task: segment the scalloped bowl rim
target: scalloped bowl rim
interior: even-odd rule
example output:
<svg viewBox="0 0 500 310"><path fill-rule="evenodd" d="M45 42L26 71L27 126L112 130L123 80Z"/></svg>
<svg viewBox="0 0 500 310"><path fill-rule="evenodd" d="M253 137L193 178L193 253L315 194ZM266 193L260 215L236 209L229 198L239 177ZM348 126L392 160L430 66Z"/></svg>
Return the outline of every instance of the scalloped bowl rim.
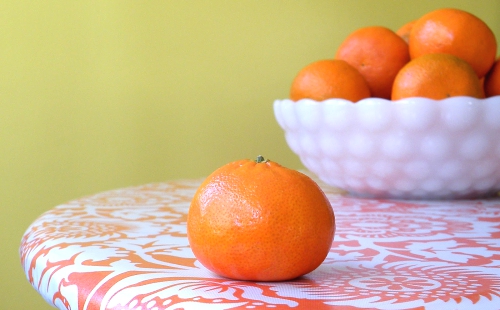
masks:
<svg viewBox="0 0 500 310"><path fill-rule="evenodd" d="M359 101L355 102L346 99L338 98L331 98L319 101L312 99L306 98L295 101L287 98L280 99L276 99L275 102L284 102L288 101L296 103L302 103L306 102L315 103L338 103L358 105L362 105L375 102L380 103L401 104L411 102L419 103L424 102L430 102L439 103L468 101L471 102L481 102L500 101L500 94L495 96L484 98L479 98L467 96L455 96L442 99L434 99L423 97L412 97L404 98L397 100L393 100L382 98L373 97L365 98Z"/></svg>

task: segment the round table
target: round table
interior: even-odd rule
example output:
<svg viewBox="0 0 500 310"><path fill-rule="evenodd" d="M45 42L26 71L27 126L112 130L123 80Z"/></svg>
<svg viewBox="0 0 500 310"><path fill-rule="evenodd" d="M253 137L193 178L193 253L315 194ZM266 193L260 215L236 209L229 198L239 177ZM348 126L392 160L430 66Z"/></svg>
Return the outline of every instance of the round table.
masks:
<svg viewBox="0 0 500 310"><path fill-rule="evenodd" d="M29 281L48 303L60 309L82 310L99 309L330 309L500 309L500 198L460 201L407 201L360 199L339 194L338 190L318 182L330 199L336 215L337 229L334 242L326 259L315 271L293 281L281 282L251 282L230 280L211 273L198 262L190 249L186 234L186 217L191 198L202 180L180 180L113 190L77 199L56 207L40 216L26 231L20 249L22 265Z"/></svg>

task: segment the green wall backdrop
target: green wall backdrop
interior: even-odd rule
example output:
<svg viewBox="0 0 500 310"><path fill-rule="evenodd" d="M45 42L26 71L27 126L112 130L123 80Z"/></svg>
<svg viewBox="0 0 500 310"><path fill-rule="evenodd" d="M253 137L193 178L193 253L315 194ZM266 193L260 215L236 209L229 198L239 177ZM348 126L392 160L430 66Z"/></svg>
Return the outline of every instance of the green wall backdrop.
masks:
<svg viewBox="0 0 500 310"><path fill-rule="evenodd" d="M22 233L42 212L74 198L120 187L173 179L202 177L229 161L263 155L292 168L302 168L299 160L287 147L281 130L273 119L272 104L275 99L287 97L291 81L300 68L313 61L332 57L343 38L360 26L383 25L395 30L405 23L433 9L444 7L462 8L484 19L500 39L500 0L471 1L467 0L403 1L382 0L346 1L24 1L3 1L0 6L0 308L9 310L26 309L51 309L27 282L20 265L18 250Z"/></svg>

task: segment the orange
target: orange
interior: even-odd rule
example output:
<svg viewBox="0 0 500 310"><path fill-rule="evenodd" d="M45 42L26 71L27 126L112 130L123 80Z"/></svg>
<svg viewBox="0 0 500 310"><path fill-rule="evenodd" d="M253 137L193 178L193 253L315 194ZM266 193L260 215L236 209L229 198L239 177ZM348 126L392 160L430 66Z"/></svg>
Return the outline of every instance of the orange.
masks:
<svg viewBox="0 0 500 310"><path fill-rule="evenodd" d="M484 88L486 96L487 97L495 96L500 95L500 59L499 57L491 69L486 76L484 82Z"/></svg>
<svg viewBox="0 0 500 310"><path fill-rule="evenodd" d="M429 53L447 53L452 54L463 59L469 63L477 74L479 78L483 77L490 69L496 58L497 44L494 34L485 22L470 13L458 9L447 8L436 10L428 13L419 18L413 26L410 34L409 45L410 54L412 59L416 58Z"/></svg>
<svg viewBox="0 0 500 310"><path fill-rule="evenodd" d="M198 260L208 269L224 277L241 280L262 281L278 281L292 279L313 271L323 262L329 252L335 232L335 220L333 210L324 193L312 179L297 171L289 169L259 156L256 161L240 160L225 165L213 172L201 185L195 194L188 213L187 224L188 239L192 250Z"/></svg>
<svg viewBox="0 0 500 310"><path fill-rule="evenodd" d="M411 30L412 29L414 24L416 21L417 20L413 20L409 22L408 22L399 28L396 32L400 37L408 43Z"/></svg>
<svg viewBox="0 0 500 310"><path fill-rule="evenodd" d="M358 29L345 38L339 47L334 58L344 60L356 68L367 81L370 91L372 97L376 97L389 99L391 95L391 90L394 79L399 70L409 61L409 52L407 43L393 31L387 28L379 26L372 26Z"/></svg>
<svg viewBox="0 0 500 310"><path fill-rule="evenodd" d="M485 98L486 97L485 84L485 77L483 77L479 79L482 91L482 93L481 98Z"/></svg>
<svg viewBox="0 0 500 310"><path fill-rule="evenodd" d="M437 54L426 54L409 62L398 74L395 79L392 94L392 100L396 100L408 97L425 97L438 100L454 96L469 96L479 98L483 97L482 87L479 79L470 65L463 60L450 54Z"/></svg>
<svg viewBox="0 0 500 310"><path fill-rule="evenodd" d="M332 98L341 98L355 102L371 96L366 82L357 70L344 61L340 60L321 60L312 63L301 69L293 81L290 92L290 99L296 101L306 98L312 99L317 101L321 101Z"/></svg>

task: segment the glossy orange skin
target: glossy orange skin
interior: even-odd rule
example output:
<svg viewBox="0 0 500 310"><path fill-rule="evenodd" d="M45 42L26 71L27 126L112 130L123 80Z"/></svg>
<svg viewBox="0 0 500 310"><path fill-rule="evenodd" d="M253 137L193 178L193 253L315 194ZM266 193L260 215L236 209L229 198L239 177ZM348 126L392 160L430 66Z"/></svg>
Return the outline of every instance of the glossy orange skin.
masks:
<svg viewBox="0 0 500 310"><path fill-rule="evenodd" d="M312 99L317 101L321 101L332 98L340 98L356 102L362 99L370 97L370 92L366 82L359 72L345 61L328 59L329 60L320 60L312 63L301 69L293 81L290 92L290 99L296 101L306 98Z"/></svg>
<svg viewBox="0 0 500 310"><path fill-rule="evenodd" d="M392 100L397 100L409 97L424 97L437 100L455 96L469 96L479 98L483 98L484 94L481 82L469 64L463 60L450 54L426 54L409 62L406 66L401 69L395 79L392 94Z"/></svg>
<svg viewBox="0 0 500 310"><path fill-rule="evenodd" d="M463 59L469 63L480 79L489 71L495 60L497 51L497 42L493 32L484 21L470 13L458 9L446 8L429 12L418 19L413 26L410 34L409 45L410 55L412 59L431 53L448 53Z"/></svg>
<svg viewBox="0 0 500 310"><path fill-rule="evenodd" d="M500 95L500 59L499 57L486 76L484 82L484 88L486 97L489 97L496 96Z"/></svg>
<svg viewBox="0 0 500 310"><path fill-rule="evenodd" d="M397 30L396 29L396 34L400 36L406 43L408 43L411 30L416 21L417 20L413 20L409 22L408 22L402 26Z"/></svg>
<svg viewBox="0 0 500 310"><path fill-rule="evenodd" d="M188 214L187 229L190 246L197 259L208 269L224 277L241 280L264 281L280 281L292 279L313 271L323 262L329 252L335 232L335 217L330 203L322 191L314 181L302 173L283 167L272 161L260 163L249 160L240 160L228 164L216 170L201 184L192 201Z"/></svg>
<svg viewBox="0 0 500 310"><path fill-rule="evenodd" d="M336 52L335 59L339 59L344 60L357 69L367 82L372 97L389 99L391 95L392 86L394 79L398 72L410 59L408 45L402 38L393 31L385 27L379 26L371 26L358 29L345 38Z"/></svg>

